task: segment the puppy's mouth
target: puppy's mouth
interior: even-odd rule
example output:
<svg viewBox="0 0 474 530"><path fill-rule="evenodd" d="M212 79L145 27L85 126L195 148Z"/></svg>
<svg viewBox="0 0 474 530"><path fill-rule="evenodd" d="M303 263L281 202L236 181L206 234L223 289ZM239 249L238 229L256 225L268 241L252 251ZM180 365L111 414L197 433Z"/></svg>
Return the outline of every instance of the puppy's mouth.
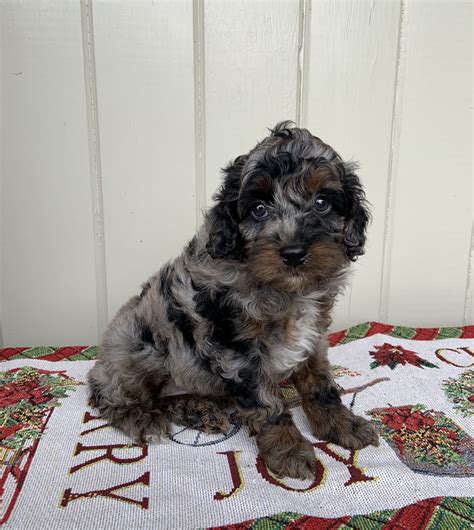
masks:
<svg viewBox="0 0 474 530"><path fill-rule="evenodd" d="M296 278L300 278L304 277L305 273L307 272L306 269L304 261L302 264L296 266L292 266L284 264L284 269L287 276Z"/></svg>
<svg viewBox="0 0 474 530"><path fill-rule="evenodd" d="M301 290L310 280L309 276L311 275L307 265L307 256L300 255L296 252L289 251L282 254L281 250L276 244L264 242L254 246L248 249L248 259L249 273L255 282L271 285L284 291L293 292Z"/></svg>

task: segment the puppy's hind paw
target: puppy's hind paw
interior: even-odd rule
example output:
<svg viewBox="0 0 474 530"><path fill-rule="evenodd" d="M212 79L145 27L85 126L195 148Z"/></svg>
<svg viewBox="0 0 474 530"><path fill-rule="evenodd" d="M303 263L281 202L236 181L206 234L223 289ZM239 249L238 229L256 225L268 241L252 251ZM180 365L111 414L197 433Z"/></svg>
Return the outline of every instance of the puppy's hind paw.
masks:
<svg viewBox="0 0 474 530"><path fill-rule="evenodd" d="M226 411L221 409L214 401L198 396L175 396L168 398L163 398L163 405L167 417L174 423L195 429L208 434L225 434L230 430L231 426L229 416Z"/></svg>
<svg viewBox="0 0 474 530"><path fill-rule="evenodd" d="M231 427L230 421L224 413L220 413L216 416L204 418L203 417L201 425L194 427L205 433L210 434L220 434L218 433L227 434Z"/></svg>

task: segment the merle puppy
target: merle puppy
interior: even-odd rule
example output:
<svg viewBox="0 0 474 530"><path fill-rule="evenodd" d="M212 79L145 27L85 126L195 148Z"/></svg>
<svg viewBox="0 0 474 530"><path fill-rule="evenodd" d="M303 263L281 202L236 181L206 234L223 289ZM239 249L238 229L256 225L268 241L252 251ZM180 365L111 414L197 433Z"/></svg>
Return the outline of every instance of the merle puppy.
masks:
<svg viewBox="0 0 474 530"><path fill-rule="evenodd" d="M207 431L227 429L229 420L217 401L222 398L230 399L256 439L260 453L269 469L280 477L309 478L314 468L314 449L295 426L278 383L289 378L302 396L302 405L315 436L353 450L379 442L372 424L343 407L327 358L327 331L335 298L341 290L351 261L363 253L368 214L363 190L352 166L343 162L336 151L306 130L292 127L291 122L283 122L247 154L237 157L224 171L224 183L215 196L215 204L206 215L203 226L178 257L167 264L143 286L143 290L121 308L104 335L98 361L89 374L92 401L109 423L137 440L159 438L167 433L171 421ZM168 396L176 386L184 390L185 396Z"/></svg>

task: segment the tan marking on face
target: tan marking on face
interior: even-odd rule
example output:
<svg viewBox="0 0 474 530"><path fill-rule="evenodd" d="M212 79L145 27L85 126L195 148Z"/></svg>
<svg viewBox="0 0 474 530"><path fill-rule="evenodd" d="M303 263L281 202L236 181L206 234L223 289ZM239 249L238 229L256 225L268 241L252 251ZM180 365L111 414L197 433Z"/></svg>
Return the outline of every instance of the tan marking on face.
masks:
<svg viewBox="0 0 474 530"><path fill-rule="evenodd" d="M309 248L307 260L308 266L316 268L326 271L336 271L346 264L347 258L344 252L342 245L332 241L314 242Z"/></svg>
<svg viewBox="0 0 474 530"><path fill-rule="evenodd" d="M246 180L245 186L242 186L239 195L241 196L250 193L258 193L258 195L264 202L268 200L272 197L273 191L274 186L272 181L269 177L262 175L255 175L250 178Z"/></svg>
<svg viewBox="0 0 474 530"><path fill-rule="evenodd" d="M330 167L321 167L311 171L309 175L305 179L305 187L310 193L315 194L325 188L335 189L337 190L342 189L342 182Z"/></svg>
<svg viewBox="0 0 474 530"><path fill-rule="evenodd" d="M278 250L274 244L270 243L260 243L250 249L248 256L249 271L251 276L256 280L265 283L272 283L280 277L284 271L282 261Z"/></svg>
<svg viewBox="0 0 474 530"><path fill-rule="evenodd" d="M305 267L308 272L308 276L316 279L317 283L326 280L346 266L348 261L342 245L332 242L316 242L309 246Z"/></svg>
<svg viewBox="0 0 474 530"><path fill-rule="evenodd" d="M249 250L248 255L249 275L255 282L269 284L278 289L288 292L298 292L303 282L303 277L299 274L292 274L282 260L280 255L279 248L272 243L267 242L265 243L260 243Z"/></svg>
<svg viewBox="0 0 474 530"><path fill-rule="evenodd" d="M264 194L271 195L273 189L273 185L271 179L266 177L264 177L266 178L260 177L256 179L254 186L255 190L259 191Z"/></svg>
<svg viewBox="0 0 474 530"><path fill-rule="evenodd" d="M309 246L307 256L304 264L293 269L285 265L281 258L279 245L269 241L260 242L248 249L248 273L254 282L272 285L276 288L289 293L306 292L319 288L347 266L348 261L342 244L332 241L315 242Z"/></svg>

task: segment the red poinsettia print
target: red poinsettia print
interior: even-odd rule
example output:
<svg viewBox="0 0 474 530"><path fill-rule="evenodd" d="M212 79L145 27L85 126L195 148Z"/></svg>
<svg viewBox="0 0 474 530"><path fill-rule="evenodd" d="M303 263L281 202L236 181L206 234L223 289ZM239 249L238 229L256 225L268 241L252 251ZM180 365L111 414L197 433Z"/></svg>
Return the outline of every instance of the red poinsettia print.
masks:
<svg viewBox="0 0 474 530"><path fill-rule="evenodd" d="M0 526L8 520L16 503L25 480L37 447L54 408L60 405L60 399L67 397L69 390L81 383L67 376L65 371L50 371L27 366L0 372Z"/></svg>
<svg viewBox="0 0 474 530"><path fill-rule="evenodd" d="M24 424L21 423L9 426L1 426L0 429L0 440L6 439L7 438L13 435L24 427Z"/></svg>
<svg viewBox="0 0 474 530"><path fill-rule="evenodd" d="M374 346L375 350L368 353L375 359L370 365L371 369L381 366L387 366L393 369L398 365L404 365L409 364L421 368L425 367L434 368L440 368L435 364L431 363L419 356L416 352L408 350L399 345L392 345L388 343L382 344L384 345Z"/></svg>
<svg viewBox="0 0 474 530"><path fill-rule="evenodd" d="M429 410L422 404L374 409L368 412L372 417L374 423L381 435L395 451L401 460L413 470L417 472L456 476L474 476L474 460L473 456L474 440L453 421L440 411Z"/></svg>
<svg viewBox="0 0 474 530"><path fill-rule="evenodd" d="M77 383L65 375L62 371L52 372L26 366L18 369L14 369L4 372L0 372L0 444L4 447L20 449L24 446L27 440L33 440L38 437L47 412L59 405L59 398L67 396L67 391Z"/></svg>
<svg viewBox="0 0 474 530"><path fill-rule="evenodd" d="M407 431L416 431L426 425L429 426L434 426L434 419L429 416L425 416L418 410L412 412L412 406L407 406L390 409L388 411L383 419L383 423L396 430L401 430L404 426Z"/></svg>

